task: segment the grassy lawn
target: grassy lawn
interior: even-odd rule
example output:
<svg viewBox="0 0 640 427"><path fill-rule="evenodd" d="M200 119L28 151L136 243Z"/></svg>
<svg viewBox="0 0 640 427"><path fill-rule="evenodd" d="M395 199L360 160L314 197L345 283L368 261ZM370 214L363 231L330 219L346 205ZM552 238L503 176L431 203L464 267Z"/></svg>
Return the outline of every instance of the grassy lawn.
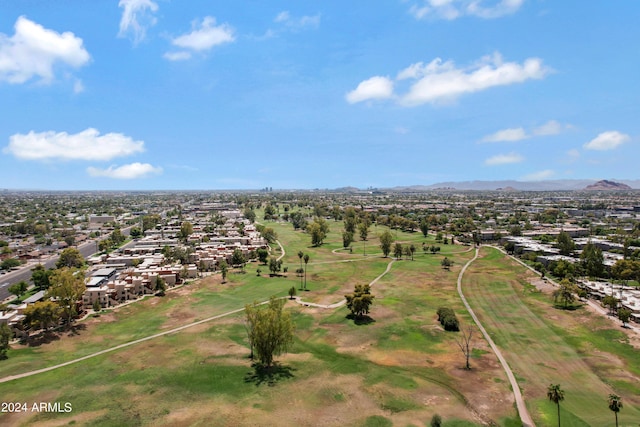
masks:
<svg viewBox="0 0 640 427"><path fill-rule="evenodd" d="M474 340L470 371L463 370L464 359L455 341L457 333L444 332L435 315L440 305L452 308L464 326L471 321L456 293L456 279L461 268L473 255L466 246L442 245L440 254L422 254L422 242L432 245L434 236L397 232L398 240L416 245L414 259L397 260L373 287L375 298L369 323L358 325L348 319L346 306L331 311L287 302L296 324L296 339L289 353L278 357L279 365L268 375L252 369L242 312L46 373L0 384L0 393L5 401L45 402L71 402L72 413L46 413L0 414L0 425L183 425L234 426L238 425L425 426L436 412L442 416L445 426L469 427L491 422L506 427L518 426L510 386L497 360L482 338ZM307 292L297 291L304 300L326 304L337 302L358 283L368 283L382 274L393 259L380 256L377 236L384 227L372 228L367 245L367 257L361 252L362 242L354 243L353 254L342 250L342 223L330 222L331 230L323 246L314 249L306 232L294 231L290 224L267 222L278 234L287 254L284 259L289 274L270 278L265 267L261 276L256 276L257 263L249 263L246 273L232 272L224 285L216 274L176 290L81 322L74 336L66 333L46 344L10 349L9 359L0 362L0 377L56 364L109 347L243 307L247 303L266 300L271 295L285 296L291 286L299 287L300 279L294 272L299 265L298 250L308 253ZM595 362L580 364L588 325L572 340L560 331L564 317L555 325L543 319L546 302L535 295L522 297L520 268L505 264L501 256L489 253L471 272L465 286L492 330L504 330L510 333L496 339L509 353L531 406L542 426L556 412L543 396L549 380L561 382L568 395L563 405L568 426L572 417L606 425L612 420L607 408L581 415L582 407L601 405L595 398L578 404L570 402L581 396L598 396L613 386L626 400L621 416L637 416L637 409L627 396L638 387L620 376L605 384ZM594 353L615 336L604 334L589 336ZM622 342L614 353L625 364L630 354ZM442 270L440 262L445 255L454 262L450 271ZM582 391L577 385L585 375L591 386ZM485 309L496 305L505 306L505 312ZM577 315L556 310L554 316ZM491 291L470 291L490 285ZM568 367L558 370L560 361ZM562 359L549 356L558 353Z"/></svg>
<svg viewBox="0 0 640 427"><path fill-rule="evenodd" d="M582 309L567 312L553 307L550 295L537 292L527 283L531 276L495 250L483 249L483 258L469 269L463 285L465 295L498 346L502 348L511 367L518 378L525 398L535 420L541 425L552 425L556 419L556 406L546 399L546 387L552 383L559 383L565 391L565 401L561 402L562 426L613 426L613 415L607 406L606 400L609 393L622 395L625 406L619 415L623 425L628 425L634 420L640 419L640 402L637 378L640 374L637 352L623 340L624 334L611 328L611 323Z"/></svg>

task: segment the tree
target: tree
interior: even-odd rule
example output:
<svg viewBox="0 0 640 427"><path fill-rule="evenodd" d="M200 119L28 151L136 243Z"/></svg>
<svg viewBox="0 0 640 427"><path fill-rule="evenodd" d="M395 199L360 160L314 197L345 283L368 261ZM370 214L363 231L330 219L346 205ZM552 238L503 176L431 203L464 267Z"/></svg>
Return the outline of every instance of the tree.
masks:
<svg viewBox="0 0 640 427"><path fill-rule="evenodd" d="M602 277L605 270L604 257L601 249L589 241L584 247L580 257L586 275L592 277Z"/></svg>
<svg viewBox="0 0 640 427"><path fill-rule="evenodd" d="M368 221L359 222L358 229L360 237L361 240L366 241L368 236L369 231L369 227L370 225Z"/></svg>
<svg viewBox="0 0 640 427"><path fill-rule="evenodd" d="M568 306L568 305L573 303L576 299L577 287L566 278L559 283L559 288L553 292L554 300L557 303L558 300L562 300L565 310Z"/></svg>
<svg viewBox="0 0 640 427"><path fill-rule="evenodd" d="M419 224L419 227L422 233L425 238L428 236L429 228L430 230L430 225L426 218L422 218Z"/></svg>
<svg viewBox="0 0 640 427"><path fill-rule="evenodd" d="M268 258L269 254L268 250L263 248L259 248L256 252L257 252L258 259L261 263L266 265L267 263Z"/></svg>
<svg viewBox="0 0 640 427"><path fill-rule="evenodd" d="M605 307L609 307L609 315L613 314L618 304L618 299L611 295L608 295L603 298L601 302Z"/></svg>
<svg viewBox="0 0 640 427"><path fill-rule="evenodd" d="M62 309L59 305L54 302L49 300L50 301L40 301L27 306L24 311L25 318L24 322L35 330L40 329L48 330L49 328L58 324L60 320Z"/></svg>
<svg viewBox="0 0 640 427"><path fill-rule="evenodd" d="M469 361L472 349L472 345L471 345L473 334L473 330L472 326L469 326L465 329L464 327L461 331L461 336L456 339L456 342L465 357L466 362L465 367L466 371L471 369Z"/></svg>
<svg viewBox="0 0 640 427"><path fill-rule="evenodd" d="M156 295L160 296L164 296L167 288L165 280L159 275L157 275L156 278L155 285Z"/></svg>
<svg viewBox="0 0 640 427"><path fill-rule="evenodd" d="M295 286L293 286L289 289L288 293L290 297L290 299L294 299L294 297L296 294L296 290Z"/></svg>
<svg viewBox="0 0 640 427"><path fill-rule="evenodd" d="M396 243L394 247L394 257L397 259L401 259L403 252L403 248L401 244L400 243Z"/></svg>
<svg viewBox="0 0 640 427"><path fill-rule="evenodd" d="M564 391L561 389L559 384L549 384L547 391L547 396L550 401L554 402L557 406L558 427L560 427L560 402L564 400Z"/></svg>
<svg viewBox="0 0 640 427"><path fill-rule="evenodd" d="M138 227L132 227L130 230L130 237L134 239L136 239L142 237L143 234L140 228Z"/></svg>
<svg viewBox="0 0 640 427"><path fill-rule="evenodd" d="M441 262L441 266L446 270L450 270L451 264L452 266L452 261L447 258L449 257L444 257Z"/></svg>
<svg viewBox="0 0 640 427"><path fill-rule="evenodd" d="M14 284L8 287L8 292L14 295L18 298L19 298L24 294L27 292L29 286L27 282L23 281Z"/></svg>
<svg viewBox="0 0 640 427"><path fill-rule="evenodd" d="M301 290L303 285L302 280L304 270L302 266L303 259L304 255L303 251L299 250L297 254L300 262L300 268L296 271L300 273L301 273L300 276L301 283L300 284L300 288Z"/></svg>
<svg viewBox="0 0 640 427"><path fill-rule="evenodd" d="M618 413L623 407L621 397L614 394L609 394L608 401L608 406L610 410L614 412L615 416L616 427L618 427Z"/></svg>
<svg viewBox="0 0 640 427"><path fill-rule="evenodd" d="M263 308L259 307L257 303L245 306L247 329L252 356L255 354L264 367L269 368L272 366L274 357L287 351L290 346L293 342L294 332L294 325L289 312L282 311L286 300L276 298L272 296L267 307Z"/></svg>
<svg viewBox="0 0 640 427"><path fill-rule="evenodd" d="M268 227L266 227L262 229L261 234L264 239L269 243L275 243L277 239L277 233L273 230L275 229Z"/></svg>
<svg viewBox="0 0 640 427"><path fill-rule="evenodd" d="M51 276L52 271L45 268L43 264L39 264L31 269L31 280L38 290L44 291L44 290L48 289L51 284L49 281L49 277Z"/></svg>
<svg viewBox="0 0 640 427"><path fill-rule="evenodd" d="M126 239L126 238L122 233L119 227L116 227L112 232L110 237L112 241L115 246L120 246Z"/></svg>
<svg viewBox="0 0 640 427"><path fill-rule="evenodd" d="M243 213L244 217L252 223L255 222L256 216L255 212L253 209L246 207Z"/></svg>
<svg viewBox="0 0 640 427"><path fill-rule="evenodd" d="M624 308L622 308L618 310L618 315L619 321L620 319L623 324L625 328L630 319L632 314L631 310Z"/></svg>
<svg viewBox="0 0 640 427"><path fill-rule="evenodd" d="M19 267L21 264L20 260L19 260L15 258L8 258L1 262L0 264L0 268L4 270L9 270L16 267Z"/></svg>
<svg viewBox="0 0 640 427"><path fill-rule="evenodd" d="M246 262L246 258L243 253L239 248L235 248L233 253L232 255L231 264L234 266L239 266L243 269Z"/></svg>
<svg viewBox="0 0 640 427"><path fill-rule="evenodd" d="M70 324L73 318L77 313L77 302L82 296L86 289L84 274L79 270L75 270L67 268L62 268L54 271L50 278L51 285L47 292L47 296L55 299L60 306L67 324Z"/></svg>
<svg viewBox="0 0 640 427"><path fill-rule="evenodd" d="M228 265L226 261L225 260L221 260L218 264L220 264L218 266L221 272L222 278L222 283L226 283L226 281L228 270Z"/></svg>
<svg viewBox="0 0 640 427"><path fill-rule="evenodd" d="M385 258L389 255L393 241L393 237L391 233L387 230L384 232L379 236L380 244L381 249Z"/></svg>
<svg viewBox="0 0 640 427"><path fill-rule="evenodd" d="M370 285L368 284L359 284L356 285L353 293L345 295L347 308L349 309L354 317L359 319L368 314L371 305L375 297L371 294Z"/></svg>
<svg viewBox="0 0 640 427"><path fill-rule="evenodd" d="M7 352L10 348L10 343L9 345L10 340L13 335L13 333L6 323L2 323L0 326L0 360L7 359Z"/></svg>
<svg viewBox="0 0 640 427"><path fill-rule="evenodd" d="M409 251L411 258L412 262L414 259L414 254L416 250L416 248L414 244L411 244L409 247Z"/></svg>
<svg viewBox="0 0 640 427"><path fill-rule="evenodd" d="M185 222L182 222L178 236L178 237L184 241L186 241L189 236L193 233L193 227L192 223L188 221L183 221Z"/></svg>
<svg viewBox="0 0 640 427"><path fill-rule="evenodd" d="M271 271L271 275L277 275L277 273L281 271L282 265L282 261L272 257L269 261L269 270Z"/></svg>
<svg viewBox="0 0 640 427"><path fill-rule="evenodd" d="M307 287L307 266L310 259L310 256L307 254L305 254L303 258L305 266L304 269L304 288L306 291Z"/></svg>
<svg viewBox="0 0 640 427"><path fill-rule="evenodd" d="M303 213L299 211L295 211L297 212L293 212L290 216L290 221L292 224L295 230L301 229L305 229L307 226L307 221Z"/></svg>
<svg viewBox="0 0 640 427"><path fill-rule="evenodd" d="M56 263L56 266L58 269L63 268L79 268L83 267L85 262L84 258L81 254L77 248L65 248L62 252L59 258Z"/></svg>
<svg viewBox="0 0 640 427"><path fill-rule="evenodd" d="M306 231L311 235L312 245L315 246L321 246L329 230L328 222L322 218L316 217L313 222L307 225Z"/></svg>
<svg viewBox="0 0 640 427"><path fill-rule="evenodd" d="M441 427L442 425L442 417L438 414L434 414L431 419L430 423L430 427Z"/></svg>
<svg viewBox="0 0 640 427"><path fill-rule="evenodd" d="M567 232L561 231L557 237L557 245L562 255L571 255L575 248L575 244L573 240Z"/></svg>
<svg viewBox="0 0 640 427"><path fill-rule="evenodd" d="M344 248L348 248L351 244L353 241L353 237L354 237L352 232L349 232L345 230L342 234L343 246Z"/></svg>

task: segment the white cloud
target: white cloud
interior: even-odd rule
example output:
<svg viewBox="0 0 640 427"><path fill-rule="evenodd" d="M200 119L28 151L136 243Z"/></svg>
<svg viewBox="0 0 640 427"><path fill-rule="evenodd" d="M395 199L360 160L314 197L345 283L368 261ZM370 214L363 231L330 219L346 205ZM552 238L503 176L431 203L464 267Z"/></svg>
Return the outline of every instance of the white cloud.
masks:
<svg viewBox="0 0 640 427"><path fill-rule="evenodd" d="M511 153L507 154L502 154L491 157L485 160L485 165L491 166L508 164L519 163L523 161L524 159L522 156L516 153Z"/></svg>
<svg viewBox="0 0 640 427"><path fill-rule="evenodd" d="M287 27L292 30L300 30L306 28L318 28L320 24L321 16L320 14L315 15L311 16L306 15L301 17L292 17L288 11L283 11L278 14L274 20L274 22L281 24Z"/></svg>
<svg viewBox="0 0 640 427"><path fill-rule="evenodd" d="M503 63L499 54L489 58L484 58L477 64L467 70L457 68L449 61L442 64L439 58L419 70L417 75L418 81L412 85L408 93L402 97L401 103L410 106L436 102L443 100L454 99L462 94L478 92L492 87L508 85L519 83L532 79L542 79L549 71L538 58L530 58L525 60L523 64L512 62Z"/></svg>
<svg viewBox="0 0 640 427"><path fill-rule="evenodd" d="M150 164L137 162L135 163L129 164L117 167L111 166L106 169L102 169L94 167L88 167L87 172L90 176L97 177L105 177L117 179L134 179L148 177L146 176L161 174L164 170L160 167L155 167Z"/></svg>
<svg viewBox="0 0 640 427"><path fill-rule="evenodd" d="M569 159L569 162L573 162L577 161L580 157L580 153L578 149L571 149L566 153Z"/></svg>
<svg viewBox="0 0 640 427"><path fill-rule="evenodd" d="M452 61L443 62L440 58L436 58L426 65L422 62L415 63L397 73L396 80L400 81L409 79L417 81L411 85L407 93L399 97L400 104L406 106L414 106L426 103L433 103L452 100L463 94L478 92L492 87L508 85L519 83L532 79L543 79L551 70L543 65L541 59L535 58L528 58L521 64L513 62L503 62L501 55L497 52L492 55L484 57L468 68L457 68ZM357 96L362 92L374 91L378 99L393 97L393 81L387 77L376 76L360 83L358 87L346 97L351 104L369 98L365 96Z"/></svg>
<svg viewBox="0 0 640 427"><path fill-rule="evenodd" d="M486 136L480 141L485 142L512 142L521 140L525 139L529 137L525 131L522 127L518 128L513 128L501 130L494 133Z"/></svg>
<svg viewBox="0 0 640 427"><path fill-rule="evenodd" d="M375 76L362 82L352 91L346 94L346 100L351 104L373 99L385 99L393 96L393 82L387 77L379 76Z"/></svg>
<svg viewBox="0 0 640 427"><path fill-rule="evenodd" d="M178 52L167 52L162 56L166 59L172 61L178 61L191 59L192 55L190 52L184 51L180 51Z"/></svg>
<svg viewBox="0 0 640 427"><path fill-rule="evenodd" d="M486 19L492 19L515 13L524 4L524 0L453 0L425 0L419 4L413 4L408 11L417 19L423 19L429 17L437 19L453 20L463 16L474 16Z"/></svg>
<svg viewBox="0 0 640 427"><path fill-rule="evenodd" d="M6 81L13 84L23 83L35 77L39 77L43 83L50 83L54 78L54 66L58 64L64 64L73 68L79 68L89 62L90 56L83 46L83 40L77 37L71 32L57 33L22 16L17 19L15 26L15 34L10 37L0 33L0 81Z"/></svg>
<svg viewBox="0 0 640 427"><path fill-rule="evenodd" d="M214 17L206 16L200 24L197 20L192 23L192 31L176 37L171 40L172 45L186 50L177 52L169 52L164 55L165 58L171 60L182 60L191 58L191 52L202 52L210 50L215 46L235 41L234 30L227 24L216 25L216 21Z"/></svg>
<svg viewBox="0 0 640 427"><path fill-rule="evenodd" d="M18 158L26 160L47 160L51 159L68 160L97 160L104 161L119 157L126 156L144 151L144 141L135 141L129 137L119 133L109 133L101 136L98 130L89 128L76 134L69 134L65 132L58 132L50 131L38 133L32 131L27 134L15 134L10 137L9 145L3 149L4 153L11 154Z"/></svg>
<svg viewBox="0 0 640 427"><path fill-rule="evenodd" d="M120 22L119 37L124 37L128 34L131 34L134 44L141 42L146 36L146 30L157 22L156 18L152 14L158 11L158 5L151 0L120 0L118 6L124 9Z"/></svg>
<svg viewBox="0 0 640 427"><path fill-rule="evenodd" d="M590 150L597 150L599 151L612 150L616 148L620 145L630 140L630 136L616 131L608 131L606 132L600 133L597 137L585 144L584 143L584 148Z"/></svg>
<svg viewBox="0 0 640 427"><path fill-rule="evenodd" d="M564 125L554 120L551 120L546 123L537 127L535 127L528 131L521 127L517 128L511 128L500 130L492 134L486 136L481 139L481 142L513 142L539 136L547 136L556 135L567 129L569 129L573 126L567 124Z"/></svg>
<svg viewBox="0 0 640 427"><path fill-rule="evenodd" d="M524 176L519 179L522 181L540 181L551 178L556 174L553 170L546 169L548 170L544 170L532 173Z"/></svg>
<svg viewBox="0 0 640 427"><path fill-rule="evenodd" d="M85 88L81 80L77 80L74 82L74 86L73 89L76 94L84 92Z"/></svg>
<svg viewBox="0 0 640 427"><path fill-rule="evenodd" d="M554 120L551 120L546 123L533 129L532 132L533 135L542 136L547 136L560 134L564 130L572 127L568 125L563 125L558 122Z"/></svg>

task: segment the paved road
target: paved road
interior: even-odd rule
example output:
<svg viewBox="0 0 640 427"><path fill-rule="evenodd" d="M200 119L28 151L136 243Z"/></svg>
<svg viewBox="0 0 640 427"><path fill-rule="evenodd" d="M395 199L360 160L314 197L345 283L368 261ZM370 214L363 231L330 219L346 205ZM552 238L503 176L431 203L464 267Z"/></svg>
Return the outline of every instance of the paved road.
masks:
<svg viewBox="0 0 640 427"><path fill-rule="evenodd" d="M19 270L0 275L0 303L6 299L11 295L8 291L8 287L21 281L25 281L31 284L31 269L39 263L44 265L46 269L54 268L59 256L57 255L53 255L45 260L37 262L32 262L20 268ZM96 241L92 241L81 244L77 247L83 257L87 258L98 252L98 245ZM130 231L133 226L129 226L121 229L123 235L128 236ZM123 249L134 244L133 240L122 247ZM106 234L103 238L109 237Z"/></svg>
<svg viewBox="0 0 640 427"><path fill-rule="evenodd" d="M479 251L476 247L476 252L474 257L466 263L460 272L457 281L457 288L459 295L468 311L499 360L510 382L514 395L518 412L522 423L523 427L535 427L535 426L526 406L516 379L506 360L485 329L470 306L462 291L462 278L468 266L478 258Z"/></svg>

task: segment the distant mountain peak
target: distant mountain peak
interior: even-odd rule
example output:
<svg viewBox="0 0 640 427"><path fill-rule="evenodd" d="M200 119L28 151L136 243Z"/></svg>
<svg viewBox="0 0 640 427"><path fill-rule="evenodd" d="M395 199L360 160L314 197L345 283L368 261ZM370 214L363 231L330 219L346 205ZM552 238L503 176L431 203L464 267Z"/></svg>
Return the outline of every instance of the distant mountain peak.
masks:
<svg viewBox="0 0 640 427"><path fill-rule="evenodd" d="M631 187L625 184L612 181L608 180L601 180L585 187L585 190L631 190Z"/></svg>

